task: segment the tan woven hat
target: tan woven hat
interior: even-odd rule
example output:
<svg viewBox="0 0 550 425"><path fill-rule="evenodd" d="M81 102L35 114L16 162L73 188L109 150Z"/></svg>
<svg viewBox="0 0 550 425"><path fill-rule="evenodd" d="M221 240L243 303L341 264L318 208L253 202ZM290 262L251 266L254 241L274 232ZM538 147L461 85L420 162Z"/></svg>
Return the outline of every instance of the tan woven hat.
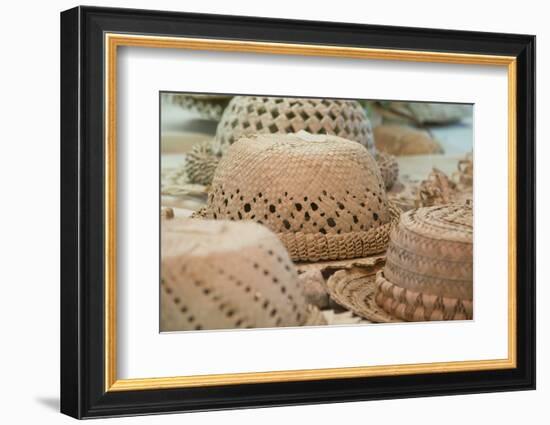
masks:
<svg viewBox="0 0 550 425"><path fill-rule="evenodd" d="M380 172L373 158L366 148L358 143L334 136L317 135L301 132L297 134L279 135L259 135L241 139L233 144L224 156L216 170L204 214L207 218L239 220L253 220L270 228L283 242L294 261L334 260L366 256L386 250L394 212L389 206Z"/></svg>
<svg viewBox="0 0 550 425"><path fill-rule="evenodd" d="M236 96L229 103L218 126L215 139L219 150L224 151L233 143L243 137L255 134L277 134L296 133L303 130L313 134L329 134L358 142L374 153L374 142L371 125L361 105L357 101L343 100L298 98L243 96Z"/></svg>
<svg viewBox="0 0 550 425"><path fill-rule="evenodd" d="M174 218L162 222L161 313L161 331L292 326L323 324L318 313L312 315L312 309L306 304L304 296L296 281L297 273L282 244L268 229L253 222L243 222L215 221Z"/></svg>
<svg viewBox="0 0 550 425"><path fill-rule="evenodd" d="M358 142L367 148L371 153L375 154L374 140L371 125L362 107L357 101L345 100L297 98L242 96L236 96L229 103L218 125L215 138L210 146L197 146L187 158L186 170L191 181L208 185L213 176L211 172L212 165L223 155L230 145L241 138L257 134L281 134L296 133L303 130L313 134L327 134ZM396 178L397 164L393 158L392 171L383 174L383 178L394 178L386 182L386 187L391 187ZM384 166L388 165L389 157L384 157Z"/></svg>
<svg viewBox="0 0 550 425"><path fill-rule="evenodd" d="M398 318L411 321L471 319L473 314L473 217L471 203L465 203L415 209L402 214L398 225L392 232L384 270L377 275L377 290L376 301L386 312Z"/></svg>

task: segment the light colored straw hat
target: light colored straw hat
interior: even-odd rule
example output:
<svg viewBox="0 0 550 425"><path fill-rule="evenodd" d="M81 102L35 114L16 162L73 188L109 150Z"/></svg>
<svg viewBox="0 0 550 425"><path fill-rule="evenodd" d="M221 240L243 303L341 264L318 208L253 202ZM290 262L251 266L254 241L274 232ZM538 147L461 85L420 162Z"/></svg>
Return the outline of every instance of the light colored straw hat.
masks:
<svg viewBox="0 0 550 425"><path fill-rule="evenodd" d="M458 320L471 319L473 314L473 217L471 203L465 203L423 208L409 211L401 215L400 221L392 233L384 270L377 275L377 287L376 302L388 313L397 318L412 321L437 320Z"/></svg>
<svg viewBox="0 0 550 425"><path fill-rule="evenodd" d="M212 178L211 168L234 142L244 137L259 134L283 134L296 133L303 130L313 134L324 134L333 135L360 143L376 156L372 128L363 108L357 101L347 100L245 96L236 96L229 103L218 125L215 137L210 146L197 146L187 158L186 170L191 181L207 185ZM398 174L392 172L383 174L384 178L394 178L385 182L388 188L392 186ZM384 157L384 167L388 166L388 161L393 160L392 169L398 170L394 157Z"/></svg>
<svg viewBox="0 0 550 425"><path fill-rule="evenodd" d="M241 139L230 146L216 170L205 210L201 213L207 218L238 220L253 220L268 227L281 239L294 261L308 261L333 260L362 257L385 251L389 239L389 233L398 213L390 208L379 169L371 154L361 144L334 136L317 135L301 132L297 134L277 135L259 135Z"/></svg>
<svg viewBox="0 0 550 425"><path fill-rule="evenodd" d="M306 304L304 296L297 284L297 273L286 251L276 236L263 226L250 222L213 221L177 218L162 221L161 252L161 331L294 326L323 324L322 317Z"/></svg>

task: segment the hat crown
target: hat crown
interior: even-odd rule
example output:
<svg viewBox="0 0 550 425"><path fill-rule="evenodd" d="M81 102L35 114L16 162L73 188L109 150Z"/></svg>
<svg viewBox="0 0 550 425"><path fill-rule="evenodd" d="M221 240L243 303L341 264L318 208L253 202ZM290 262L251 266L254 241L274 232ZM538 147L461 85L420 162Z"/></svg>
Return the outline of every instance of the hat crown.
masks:
<svg viewBox="0 0 550 425"><path fill-rule="evenodd" d="M216 219L253 220L268 227L282 238L293 259L316 260L307 254L296 257L294 245L302 243L294 239L290 242L285 241L284 235L312 236L310 244L321 243L326 245L320 258L350 258L368 255L367 251L380 252L386 245L374 247L366 243L376 235L363 235L364 232L379 228L389 223L391 218L383 182L378 168L372 156L365 147L358 143L334 136L300 133L285 135L258 135L248 138L242 138L228 149L216 170L209 195L207 208L210 217ZM351 235L355 238L336 241L321 241L322 236L347 238Z"/></svg>

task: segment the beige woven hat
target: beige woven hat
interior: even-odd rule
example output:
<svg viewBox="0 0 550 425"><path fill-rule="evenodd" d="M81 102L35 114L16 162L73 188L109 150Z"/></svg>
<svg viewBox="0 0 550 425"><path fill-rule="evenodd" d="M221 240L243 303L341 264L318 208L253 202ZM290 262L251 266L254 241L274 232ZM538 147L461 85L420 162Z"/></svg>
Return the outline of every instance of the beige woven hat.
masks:
<svg viewBox="0 0 550 425"><path fill-rule="evenodd" d="M376 302L388 313L395 317L410 321L471 319L473 314L473 217L471 203L422 208L409 211L401 215L401 219L391 235L391 240L388 248L386 264L383 271L377 275L377 289Z"/></svg>
<svg viewBox="0 0 550 425"><path fill-rule="evenodd" d="M357 101L343 100L298 98L243 96L236 96L229 103L218 126L215 140L219 150L223 152L233 143L243 137L255 134L277 134L296 133L303 130L313 134L329 134L358 142L374 153L374 142L371 125L361 105Z"/></svg>
<svg viewBox="0 0 550 425"><path fill-rule="evenodd" d="M317 135L301 132L297 134L279 135L259 135L241 139L232 145L222 159L215 173L204 214L208 218L238 220L253 220L270 228L283 242L293 260L300 261L334 260L361 257L384 251L389 240L389 234L396 212L389 206L380 172L373 158L366 148L358 143L334 136Z"/></svg>
<svg viewBox="0 0 550 425"><path fill-rule="evenodd" d="M313 134L327 134L358 142L367 148L371 153L375 154L374 140L371 125L361 105L356 101L344 100L247 96L236 96L229 103L218 125L215 138L210 146L197 146L190 154L187 159L186 171L192 182L207 184L212 180L211 168L232 144L241 138L257 134L281 134L296 133L303 130ZM393 158L392 172L384 173L382 177L394 179L385 182L388 188L392 186L397 176L393 169L397 170L397 164ZM389 157L384 157L384 166L388 166Z"/></svg>
<svg viewBox="0 0 550 425"><path fill-rule="evenodd" d="M161 331L292 326L323 324L322 317L307 305L304 296L296 282L297 273L280 241L265 227L252 222L214 221L172 218L162 222L161 282Z"/></svg>

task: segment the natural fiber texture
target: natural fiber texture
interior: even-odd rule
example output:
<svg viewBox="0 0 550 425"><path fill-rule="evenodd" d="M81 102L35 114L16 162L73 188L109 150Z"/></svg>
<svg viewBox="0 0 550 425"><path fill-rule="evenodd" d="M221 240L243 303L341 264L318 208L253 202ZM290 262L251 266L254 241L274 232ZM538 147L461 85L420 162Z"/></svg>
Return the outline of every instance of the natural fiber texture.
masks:
<svg viewBox="0 0 550 425"><path fill-rule="evenodd" d="M401 320L387 313L375 303L376 289L376 269L355 268L350 270L342 270L337 272L328 279L327 285L331 298L339 304L356 314L374 323L381 323L400 322Z"/></svg>
<svg viewBox="0 0 550 425"><path fill-rule="evenodd" d="M401 179L387 194L389 200L403 211L407 211L416 208L450 204L461 204L473 200L473 162L471 154L459 160L457 166L457 171L453 173L450 177L440 170L434 167L427 177L419 183L412 180L407 176Z"/></svg>
<svg viewBox="0 0 550 425"><path fill-rule="evenodd" d="M394 156L381 152L377 152L375 155L375 159L379 167L381 174L386 190L391 189L397 180L399 171L397 162Z"/></svg>
<svg viewBox="0 0 550 425"><path fill-rule="evenodd" d="M400 125L382 125L374 128L374 133L376 148L379 151L398 156L432 154L444 153L440 143L432 137L427 131Z"/></svg>
<svg viewBox="0 0 550 425"><path fill-rule="evenodd" d="M424 180L419 184L417 196L415 201L416 207L425 207L455 203L462 204L473 198L472 184L473 178L472 170L466 169L463 173L462 169L464 161L462 159L458 164L459 170L455 175L455 182L441 171L435 168L431 172L426 180Z"/></svg>
<svg viewBox="0 0 550 425"><path fill-rule="evenodd" d="M405 320L443 320L471 318L471 304L473 296L472 276L473 272L473 220L471 204L455 204L411 210L401 215L400 222L392 232L384 270L377 279L380 294L376 300L387 312Z"/></svg>
<svg viewBox="0 0 550 425"><path fill-rule="evenodd" d="M360 143L368 149L371 153L375 152L374 142L371 125L361 105L357 101L340 100L243 96L236 96L231 101L225 111L218 126L215 138L209 148L199 148L192 159L186 167L191 181L203 184L209 184L213 177L215 165L231 144L243 137L259 134L285 134L296 133L303 130L313 134L323 134L334 135ZM393 184L392 177L397 178L397 163L392 157L383 157L382 167L389 167L388 172L383 173L388 189Z"/></svg>
<svg viewBox="0 0 550 425"><path fill-rule="evenodd" d="M216 95L196 95L174 94L171 97L173 103L193 112L201 118L209 120L219 121L232 96Z"/></svg>
<svg viewBox="0 0 550 425"><path fill-rule="evenodd" d="M283 242L293 260L298 261L334 260L367 256L385 250L389 239L389 232L395 218L387 201L383 182L378 168L373 158L365 148L357 143L333 136L314 136L304 132L296 135L260 135L249 138L242 138L229 149L216 170L206 208L202 215L213 219L253 220L270 228Z"/></svg>
<svg viewBox="0 0 550 425"><path fill-rule="evenodd" d="M415 291L403 288L393 284L386 279L382 271L376 277L377 292L376 293L376 303L393 317L407 321L430 321L453 320L470 320L473 316L473 304L471 300L440 296Z"/></svg>
<svg viewBox="0 0 550 425"><path fill-rule="evenodd" d="M215 139L217 150L224 152L229 146L242 137L250 136L256 134L281 134L296 133L303 130L313 134L327 134L358 142L374 153L374 142L370 123L361 105L355 101L343 100L296 98L243 96L236 96L230 102L218 126Z"/></svg>
<svg viewBox="0 0 550 425"><path fill-rule="evenodd" d="M213 175L222 155L213 151L211 143L201 143L194 146L191 151L187 154L185 170L190 181L198 184L207 185L211 183Z"/></svg>
<svg viewBox="0 0 550 425"><path fill-rule="evenodd" d="M286 251L278 239L267 228L251 222L212 221L174 218L162 222L161 275L162 279L161 300L161 331L237 328L247 328L312 325L305 299L296 281L297 273Z"/></svg>

